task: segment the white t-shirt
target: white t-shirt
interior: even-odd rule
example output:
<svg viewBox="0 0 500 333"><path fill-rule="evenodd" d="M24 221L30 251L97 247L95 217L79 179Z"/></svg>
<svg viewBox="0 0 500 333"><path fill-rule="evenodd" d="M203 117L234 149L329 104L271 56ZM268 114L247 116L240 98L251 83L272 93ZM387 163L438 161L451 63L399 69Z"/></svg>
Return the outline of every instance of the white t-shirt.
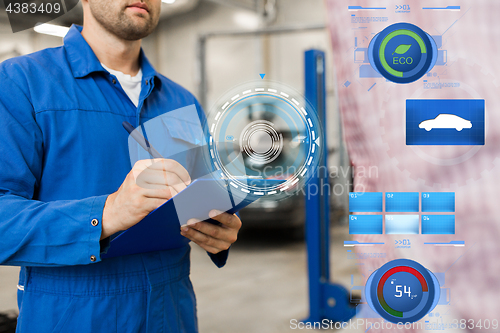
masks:
<svg viewBox="0 0 500 333"><path fill-rule="evenodd" d="M117 79L125 92L136 107L138 106L141 89L142 73L142 69L140 69L136 76L132 77L131 75L125 74L119 71L114 70L107 67L101 63L104 69L106 69L109 73L114 75Z"/></svg>

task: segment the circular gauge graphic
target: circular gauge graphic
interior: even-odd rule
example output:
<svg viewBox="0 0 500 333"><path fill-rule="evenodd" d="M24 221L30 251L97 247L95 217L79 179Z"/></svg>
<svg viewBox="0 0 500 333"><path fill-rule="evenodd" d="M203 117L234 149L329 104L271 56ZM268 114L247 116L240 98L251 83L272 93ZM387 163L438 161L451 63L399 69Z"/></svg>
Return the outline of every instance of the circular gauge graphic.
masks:
<svg viewBox="0 0 500 333"><path fill-rule="evenodd" d="M387 27L373 38L369 44L368 55L373 68L382 75L386 79L396 83L410 83L419 79L435 66L437 59L437 46L433 38L417 26L407 23L397 23Z"/></svg>
<svg viewBox="0 0 500 333"><path fill-rule="evenodd" d="M375 311L383 318L393 323L411 323L419 320L432 311L439 301L440 291L440 287L437 278L429 271L417 262L406 259L399 259L387 263L373 273L368 279L365 290L367 301L371 308Z"/></svg>
<svg viewBox="0 0 500 333"><path fill-rule="evenodd" d="M297 192L310 178L315 171L321 156L321 136L322 130L315 111L302 96L289 88L283 87L276 83L260 82L242 87L232 91L218 101L208 115L208 120L210 157L215 168L220 170L232 188L232 193L239 192L244 195L257 195L267 199L277 200L285 198Z"/></svg>

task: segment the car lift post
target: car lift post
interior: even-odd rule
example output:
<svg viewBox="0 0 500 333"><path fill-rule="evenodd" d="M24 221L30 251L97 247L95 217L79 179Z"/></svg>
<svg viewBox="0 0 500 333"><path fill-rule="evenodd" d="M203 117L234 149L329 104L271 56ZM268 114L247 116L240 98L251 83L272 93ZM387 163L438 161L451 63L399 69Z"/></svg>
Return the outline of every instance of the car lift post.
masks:
<svg viewBox="0 0 500 333"><path fill-rule="evenodd" d="M319 139L319 149L323 149L322 156L317 169L306 186L306 234L309 284L309 300L310 312L309 316L304 322L320 322L325 319L337 322L347 321L355 315L355 307L350 304L348 291L342 286L330 282L330 262L329 257L330 245L329 192L330 188L329 184L327 163L328 159L328 149L326 137L326 106L325 65L325 55L323 51L311 49L305 52L305 97L317 113L323 128L323 132ZM314 187L314 193L309 192Z"/></svg>

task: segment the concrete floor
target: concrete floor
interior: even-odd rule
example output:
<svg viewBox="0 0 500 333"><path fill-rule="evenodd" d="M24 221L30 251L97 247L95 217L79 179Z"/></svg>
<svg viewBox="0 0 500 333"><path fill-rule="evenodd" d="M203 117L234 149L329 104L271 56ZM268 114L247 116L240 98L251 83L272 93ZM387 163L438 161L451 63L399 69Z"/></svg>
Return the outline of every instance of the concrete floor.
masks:
<svg viewBox="0 0 500 333"><path fill-rule="evenodd" d="M290 319L303 320L308 314L307 273L305 243L285 237L279 232L261 231L255 232L242 232L238 241L232 248L227 265L221 269L216 268L211 262L205 252L194 244L192 254L192 279L198 302L199 329L201 333L223 333L228 332L251 333L278 333L296 331L290 328ZM347 227L333 227L332 232L332 246L331 250L332 266L332 279L346 286L350 284L351 274L358 274L355 269L348 261L342 245L344 239L349 239ZM0 311L17 309L16 291L18 268L12 267L0 267Z"/></svg>
<svg viewBox="0 0 500 333"><path fill-rule="evenodd" d="M306 247L304 241L295 241L281 237L279 232L262 232L242 233L238 241L232 248L227 265L223 269L218 269L205 259L206 254L197 247L193 247L192 281L197 295L200 333L238 332L243 333L279 333L297 331L290 328L290 319L304 320L308 315L308 293ZM359 275L350 265L342 246L331 246L331 257L335 266L331 268L332 280L346 286L350 284L351 274ZM349 239L347 227L334 227L331 238L332 244L343 244L344 239Z"/></svg>

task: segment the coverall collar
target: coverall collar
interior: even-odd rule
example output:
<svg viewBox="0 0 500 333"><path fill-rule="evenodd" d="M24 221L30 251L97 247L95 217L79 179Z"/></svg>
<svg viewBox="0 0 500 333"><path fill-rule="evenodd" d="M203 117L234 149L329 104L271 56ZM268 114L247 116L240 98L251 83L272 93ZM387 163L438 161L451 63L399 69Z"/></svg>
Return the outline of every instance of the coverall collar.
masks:
<svg viewBox="0 0 500 333"><path fill-rule="evenodd" d="M64 39L64 48L66 52L68 61L70 65L74 78L82 78L94 72L105 72L105 70L90 46L81 34L83 27L78 25L73 24ZM140 56L140 61L144 79L155 77L155 83L161 83L159 75L153 67L145 55L143 50L141 47Z"/></svg>

